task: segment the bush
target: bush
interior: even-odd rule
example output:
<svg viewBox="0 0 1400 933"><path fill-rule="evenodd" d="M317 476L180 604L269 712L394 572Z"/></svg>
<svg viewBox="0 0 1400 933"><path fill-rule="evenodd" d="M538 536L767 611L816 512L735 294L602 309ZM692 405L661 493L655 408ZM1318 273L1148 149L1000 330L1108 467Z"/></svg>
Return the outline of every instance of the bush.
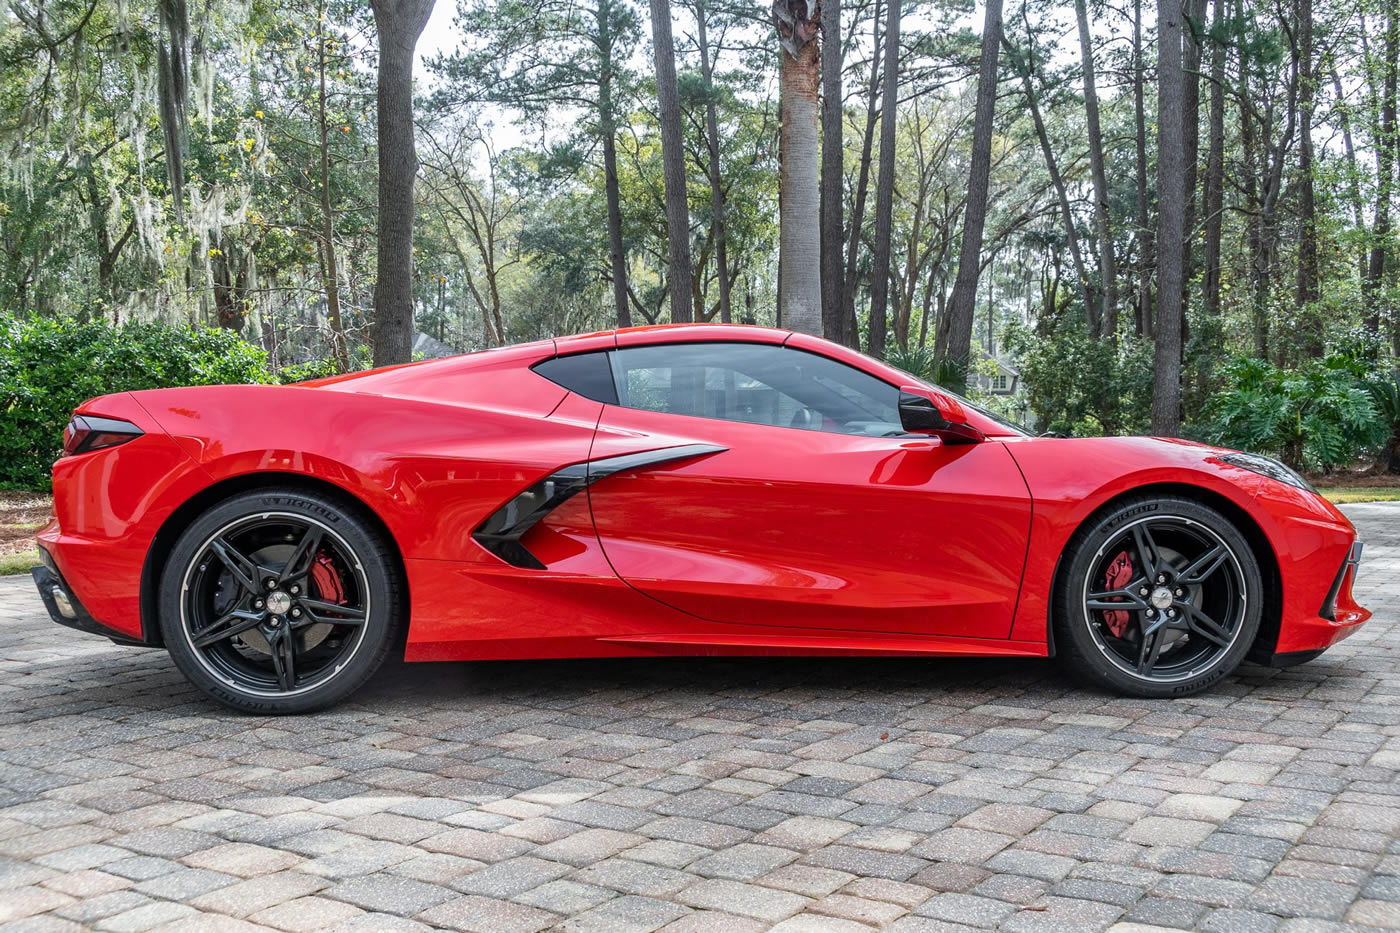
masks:
<svg viewBox="0 0 1400 933"><path fill-rule="evenodd" d="M320 359L307 361L290 365L278 370L276 374L276 381L282 384L290 384L330 377L340 373L334 359Z"/></svg>
<svg viewBox="0 0 1400 933"><path fill-rule="evenodd" d="M185 385L273 382L264 352L228 330L135 323L116 327L102 322L0 317L0 412L0 488L49 489L51 464L61 451L61 434L73 408L91 397L125 391Z"/></svg>
<svg viewBox="0 0 1400 933"><path fill-rule="evenodd" d="M1315 468L1327 469L1353 463L1364 449L1382 442L1387 432L1357 361L1347 353L1337 352L1321 359L1308 360L1296 369L1281 369L1259 359L1238 358L1221 370L1227 387L1212 395L1206 410L1207 438L1222 445L1277 456L1294 469Z"/></svg>
<svg viewBox="0 0 1400 933"><path fill-rule="evenodd" d="M1379 461L1389 473L1400 474L1400 372L1379 374L1370 381L1369 388L1373 403L1377 410L1383 432L1386 436Z"/></svg>
<svg viewBox="0 0 1400 933"><path fill-rule="evenodd" d="M956 360L937 360L932 347L912 345L905 349L896 344L887 350L885 362L924 381L961 393L966 391L968 372L963 362Z"/></svg>
<svg viewBox="0 0 1400 933"><path fill-rule="evenodd" d="M1117 344L1089 336L1081 320L1069 314L1052 319L1045 330L1032 330L1014 320L1006 327L1003 340L1008 350L1016 357L1029 404L1038 422L1053 432L1076 436L1131 434L1145 431L1149 427L1153 364L1153 343L1124 334Z"/></svg>

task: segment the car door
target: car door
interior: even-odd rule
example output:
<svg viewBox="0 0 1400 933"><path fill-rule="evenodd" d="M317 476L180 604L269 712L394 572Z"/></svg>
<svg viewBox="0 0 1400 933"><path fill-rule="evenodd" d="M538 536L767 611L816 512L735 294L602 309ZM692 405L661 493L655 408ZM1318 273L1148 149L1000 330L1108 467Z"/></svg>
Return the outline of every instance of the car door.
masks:
<svg viewBox="0 0 1400 933"><path fill-rule="evenodd" d="M768 343L708 342L623 346L609 353L616 395L604 405L590 459L652 446L705 445L696 455L610 475L589 486L589 501L601 545L614 570L633 587L675 608L714 622L1005 639L1009 634L1026 553L1032 504L1024 480L1003 443L945 444L935 437L903 435L899 425L897 387L824 355Z"/></svg>

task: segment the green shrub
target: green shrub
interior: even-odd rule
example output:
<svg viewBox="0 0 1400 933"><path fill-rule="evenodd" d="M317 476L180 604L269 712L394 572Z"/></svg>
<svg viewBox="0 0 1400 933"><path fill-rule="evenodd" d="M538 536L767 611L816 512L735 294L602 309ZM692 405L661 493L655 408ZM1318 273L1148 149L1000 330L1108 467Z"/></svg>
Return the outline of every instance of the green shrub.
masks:
<svg viewBox="0 0 1400 933"><path fill-rule="evenodd" d="M965 364L958 360L937 360L934 349L927 346L910 345L907 349L896 345L886 351L885 362L924 381L961 393L966 392L968 372Z"/></svg>
<svg viewBox="0 0 1400 933"><path fill-rule="evenodd" d="M91 397L131 390L187 385L273 382L264 352L228 330L134 323L116 327L106 323L0 316L0 451L0 488L47 489L50 484L50 466L61 450L61 434L73 408Z"/></svg>
<svg viewBox="0 0 1400 933"><path fill-rule="evenodd" d="M1149 428L1153 365L1153 343L1124 334L1117 343L1091 337L1080 320L1073 315L1063 314L1050 320L1046 330L1033 330L1014 320L1007 325L1003 340L1008 351L1016 358L1029 405L1038 422L1052 432L1076 436L1132 434L1145 432Z"/></svg>
<svg viewBox="0 0 1400 933"><path fill-rule="evenodd" d="M1400 474L1400 372L1381 373L1370 381L1368 388L1377 411L1383 431L1387 436L1384 442L1379 461L1391 474Z"/></svg>
<svg viewBox="0 0 1400 933"><path fill-rule="evenodd" d="M1379 444L1388 432L1354 358L1344 353L1334 353L1324 358L1309 360L1295 369L1281 369L1259 359L1239 358L1222 369L1226 387L1215 393L1206 407L1207 438L1222 445L1275 456L1296 469L1327 468L1353 463L1365 448Z"/></svg>
<svg viewBox="0 0 1400 933"><path fill-rule="evenodd" d="M330 377L340 373L334 359L319 359L293 364L282 368L276 372L276 381L282 384L290 384Z"/></svg>

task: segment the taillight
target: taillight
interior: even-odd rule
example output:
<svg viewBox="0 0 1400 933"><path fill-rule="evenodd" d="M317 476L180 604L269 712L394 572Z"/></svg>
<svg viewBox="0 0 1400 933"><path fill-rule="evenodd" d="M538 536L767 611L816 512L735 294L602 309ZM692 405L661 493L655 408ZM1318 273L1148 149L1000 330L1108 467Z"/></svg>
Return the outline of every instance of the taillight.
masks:
<svg viewBox="0 0 1400 933"><path fill-rule="evenodd" d="M74 415L64 430L63 443L64 455L71 455L120 445L140 436L145 432L134 424L125 421L89 415Z"/></svg>

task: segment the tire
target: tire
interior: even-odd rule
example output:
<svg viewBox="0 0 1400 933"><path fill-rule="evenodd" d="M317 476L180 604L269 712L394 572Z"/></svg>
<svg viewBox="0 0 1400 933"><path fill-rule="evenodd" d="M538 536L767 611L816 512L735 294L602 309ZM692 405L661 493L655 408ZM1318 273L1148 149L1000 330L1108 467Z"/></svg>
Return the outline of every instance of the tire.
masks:
<svg viewBox="0 0 1400 933"><path fill-rule="evenodd" d="M1127 498L1092 518L1075 533L1062 556L1053 605L1057 653L1071 673L1085 681L1130 696L1152 698L1186 696L1207 689L1233 672L1250 648L1260 625L1262 605L1262 576L1253 551L1240 531L1219 511L1194 500L1166 495Z"/></svg>
<svg viewBox="0 0 1400 933"><path fill-rule="evenodd" d="M291 715L323 708L343 700L370 679L397 642L402 602L396 562L388 543L357 508L329 496L288 488L268 488L237 494L203 512L178 538L161 573L158 616L165 644L181 673L209 697L234 710L264 715Z"/></svg>

